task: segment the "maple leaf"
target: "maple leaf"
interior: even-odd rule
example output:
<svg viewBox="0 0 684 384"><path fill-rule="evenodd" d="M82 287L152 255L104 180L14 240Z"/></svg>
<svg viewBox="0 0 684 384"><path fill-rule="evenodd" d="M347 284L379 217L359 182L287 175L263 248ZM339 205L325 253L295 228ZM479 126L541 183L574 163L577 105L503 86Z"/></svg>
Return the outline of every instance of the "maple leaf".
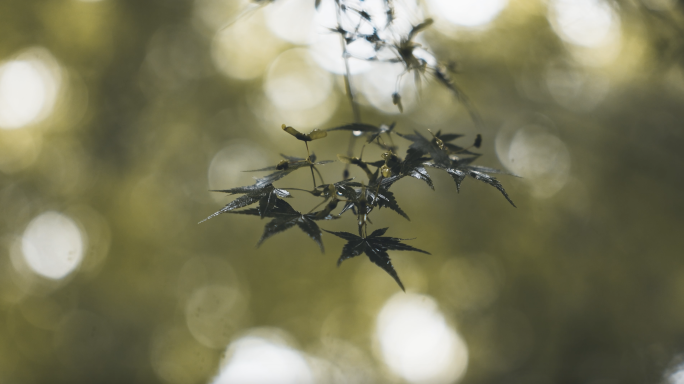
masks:
<svg viewBox="0 0 684 384"><path fill-rule="evenodd" d="M353 182L353 178L349 178L333 184L329 184L319 185L317 188L317 192L315 195L324 197L325 201L333 197L333 194L337 196L344 197L348 199L352 199L356 197L356 191L354 187L360 187L363 185L357 182Z"/></svg>
<svg viewBox="0 0 684 384"><path fill-rule="evenodd" d="M278 165L255 170L243 171L246 172L252 172L276 170L277 171L261 178L257 178L255 184L246 186L223 190L212 190L212 192L222 192L230 194L243 194L220 210L201 221L199 223L206 221L220 214L235 210L259 202L261 208L260 215L263 218L273 208L277 198L282 198L291 197L290 193L286 190L273 187L272 183L283 178L298 169L305 167L310 167L318 172L315 166L331 163L331 160L326 161L316 162L316 155L312 154L308 159L287 156L281 154L286 160L281 161Z"/></svg>
<svg viewBox="0 0 684 384"><path fill-rule="evenodd" d="M456 183L457 191L460 191L460 187L461 183L466 177L470 177L488 184L494 187L500 191L510 204L516 207L506 192L502 184L495 178L489 175L488 173L506 174L517 177L520 177L497 169L469 164L477 158L475 157L469 157L467 158L458 158L450 161L448 165L433 163L426 163L427 166L443 170L447 172L452 177Z"/></svg>
<svg viewBox="0 0 684 384"><path fill-rule="evenodd" d="M431 159L424 157L422 151L413 148L409 148L405 158L403 161L395 156L386 162L390 171L390 176L386 177L379 181L381 186L387 189L398 180L404 177L409 176L426 182L430 188L434 190L434 185L424 165Z"/></svg>
<svg viewBox="0 0 684 384"><path fill-rule="evenodd" d="M453 81L442 67L437 66L433 68L433 72L436 79L447 88L466 109L470 116L472 121L479 127L484 125L481 117L470 101L470 100L465 94Z"/></svg>
<svg viewBox="0 0 684 384"><path fill-rule="evenodd" d="M365 203L366 214L369 214L375 206L382 208L386 207L391 209L410 221L410 219L406 213L400 208L393 193L381 185L375 184L365 189L367 205ZM353 196L347 195L347 202L341 211L338 216L342 214L353 207L359 210L361 209L360 198L363 189L356 191L355 189Z"/></svg>
<svg viewBox="0 0 684 384"><path fill-rule="evenodd" d="M464 154L476 156L480 154L473 153L464 148L451 143L453 140L463 136L459 134L442 134L440 130L435 134L433 136L432 140L428 140L414 129L414 134L401 134L397 132L398 135L413 142L408 148L418 151L422 155L428 154L436 163L445 164L450 164L449 154Z"/></svg>
<svg viewBox="0 0 684 384"><path fill-rule="evenodd" d="M359 255L364 252L371 261L380 267L393 277L403 291L406 291L390 260L387 250L410 251L414 251L429 254L429 252L401 243L402 239L390 237L383 237L388 228L374 230L368 237L363 238L347 232L335 232L323 230L348 241L344 246L340 257L337 262L338 266L345 260Z"/></svg>
<svg viewBox="0 0 684 384"><path fill-rule="evenodd" d="M368 188L369 199L372 205L376 205L380 208L386 207L393 210L405 218L410 221L410 219L406 213L400 208L395 198L393 193L389 191L386 187L379 186L376 190L372 188Z"/></svg>
<svg viewBox="0 0 684 384"><path fill-rule="evenodd" d="M259 187L252 186L235 188L224 190L212 190L212 192L222 192L232 194L244 194L228 204L223 208L198 223L201 223L221 214L259 202L261 211L260 216L263 218L274 206L277 199L279 198L291 197L290 193L283 189L274 188L270 183Z"/></svg>
<svg viewBox="0 0 684 384"><path fill-rule="evenodd" d="M307 190L300 190L312 194L313 196L322 197L324 200L314 207L312 211L319 207L319 206L328 202L324 209L316 213L317 217L325 217L336 208L340 200L339 197L343 197L347 199L356 199L356 192L354 188L356 186L360 187L362 184L352 181L354 178L349 178L333 184L329 184L319 185L311 191ZM291 188L298 191L299 189Z"/></svg>
<svg viewBox="0 0 684 384"><path fill-rule="evenodd" d="M273 218L265 227L262 236L257 244L258 248L265 240L278 233L283 232L296 225L313 240L319 245L322 253L324 252L324 247L321 238L321 231L315 221L336 219L337 217L328 214L322 217L316 212L305 214L297 211L288 203L281 199L276 199L273 207L266 212L262 212L262 207L229 212L231 213L250 215Z"/></svg>

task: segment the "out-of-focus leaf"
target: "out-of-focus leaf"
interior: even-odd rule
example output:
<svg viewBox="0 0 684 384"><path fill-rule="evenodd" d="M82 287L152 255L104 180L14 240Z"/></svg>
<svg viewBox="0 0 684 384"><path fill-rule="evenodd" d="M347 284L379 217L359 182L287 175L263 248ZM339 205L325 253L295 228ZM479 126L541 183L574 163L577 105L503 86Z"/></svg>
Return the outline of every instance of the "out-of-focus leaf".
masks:
<svg viewBox="0 0 684 384"><path fill-rule="evenodd" d="M482 118L472 104L469 98L465 94L453 81L442 67L438 65L433 68L433 72L436 79L447 88L466 109L470 116L472 121L479 127L483 126Z"/></svg>

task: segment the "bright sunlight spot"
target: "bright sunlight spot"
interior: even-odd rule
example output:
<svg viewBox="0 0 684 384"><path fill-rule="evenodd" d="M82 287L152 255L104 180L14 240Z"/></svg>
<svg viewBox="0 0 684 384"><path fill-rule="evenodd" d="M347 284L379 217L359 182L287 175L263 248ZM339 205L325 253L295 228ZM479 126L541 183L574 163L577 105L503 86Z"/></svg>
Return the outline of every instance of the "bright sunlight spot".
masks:
<svg viewBox="0 0 684 384"><path fill-rule="evenodd" d="M241 19L239 27L231 26L218 30L212 42L211 53L214 65L222 74L233 78L245 80L261 76L269 65L278 54L282 48L283 43L269 32L265 27L262 13L257 13Z"/></svg>
<svg viewBox="0 0 684 384"><path fill-rule="evenodd" d="M571 161L569 152L565 144L555 135L542 125L531 124L521 127L502 129L496 137L496 148L500 161L512 172L523 177L523 180L531 186L533 195L538 198L547 198L553 196L565 186L569 179Z"/></svg>
<svg viewBox="0 0 684 384"><path fill-rule="evenodd" d="M323 103L332 91L333 79L330 74L316 65L309 57L306 50L295 48L282 53L271 65L265 77L264 88L266 94L269 99L279 110L305 110Z"/></svg>
<svg viewBox="0 0 684 384"><path fill-rule="evenodd" d="M83 236L79 228L73 220L62 214L52 211L48 211L33 219L29 224L23 234L21 246L23 255L28 265L35 273L51 279L59 279L63 278L73 271L82 262L84 246Z"/></svg>
<svg viewBox="0 0 684 384"><path fill-rule="evenodd" d="M22 54L16 59L0 65L0 128L9 129L16 129L38 122L46 117L52 111L60 83L60 79L58 67L51 55L43 49L35 48Z"/></svg>
<svg viewBox="0 0 684 384"><path fill-rule="evenodd" d="M684 365L680 365L673 373L668 376L667 383L670 384L684 384Z"/></svg>
<svg viewBox="0 0 684 384"><path fill-rule="evenodd" d="M246 336L231 343L226 353L227 359L218 376L212 382L212 384L303 384L313 383L313 374L309 365L302 354L282 343L258 336Z"/></svg>
<svg viewBox="0 0 684 384"><path fill-rule="evenodd" d="M277 1L265 8L264 11L268 28L278 37L286 41L296 44L308 44L315 36L313 25L313 20L316 13L311 0L290 0L286 1Z"/></svg>
<svg viewBox="0 0 684 384"><path fill-rule="evenodd" d="M262 168L268 166L264 159L267 153L262 147L255 143L247 140L237 139L230 142L215 154L209 166L208 175L208 180L209 190L219 190L239 186L254 184L253 178L256 174L243 171ZM213 192L207 192L217 201L225 204L227 200L224 194Z"/></svg>
<svg viewBox="0 0 684 384"><path fill-rule="evenodd" d="M245 306L244 299L241 293L235 288L219 285L208 285L195 290L186 303L185 312L186 321L189 331L198 342L210 348L223 348L227 345L234 333L241 324Z"/></svg>
<svg viewBox="0 0 684 384"><path fill-rule="evenodd" d="M597 47L609 44L619 39L620 33L619 19L608 3L601 0L552 0L549 6L549 18L556 33L565 41L574 44L587 47Z"/></svg>
<svg viewBox="0 0 684 384"><path fill-rule="evenodd" d="M468 353L467 346L458 334L448 325L435 300L428 296L413 294L406 294L402 292L394 295L386 302L377 318L376 331L382 358L391 370L406 380L413 383L451 383L461 378L465 373L468 362Z"/></svg>
<svg viewBox="0 0 684 384"><path fill-rule="evenodd" d="M439 16L456 25L467 27L478 27L491 22L507 6L508 0L429 0L429 5L434 14Z"/></svg>
<svg viewBox="0 0 684 384"><path fill-rule="evenodd" d="M358 87L358 91L362 94L361 102L366 102L386 114L400 114L401 112L398 107L394 105L392 95L396 91L397 80L404 71L402 66L389 63L383 63L375 66L372 70L358 76L356 83ZM414 109L418 102L418 92L413 74L404 74L399 81L399 91L404 112L408 112Z"/></svg>

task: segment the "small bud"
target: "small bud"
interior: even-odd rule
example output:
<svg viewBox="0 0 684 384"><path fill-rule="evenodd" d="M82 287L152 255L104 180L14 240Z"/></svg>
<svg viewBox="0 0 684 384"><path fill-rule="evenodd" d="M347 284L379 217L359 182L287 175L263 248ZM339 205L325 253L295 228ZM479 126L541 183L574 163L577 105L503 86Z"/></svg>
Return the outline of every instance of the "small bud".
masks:
<svg viewBox="0 0 684 384"><path fill-rule="evenodd" d="M390 168L386 165L383 165L381 168L381 170L382 176L386 178L391 176L391 172Z"/></svg>
<svg viewBox="0 0 684 384"><path fill-rule="evenodd" d="M401 96L397 93L396 92L392 94L393 104L397 106L401 113L403 113L403 106L401 102Z"/></svg>

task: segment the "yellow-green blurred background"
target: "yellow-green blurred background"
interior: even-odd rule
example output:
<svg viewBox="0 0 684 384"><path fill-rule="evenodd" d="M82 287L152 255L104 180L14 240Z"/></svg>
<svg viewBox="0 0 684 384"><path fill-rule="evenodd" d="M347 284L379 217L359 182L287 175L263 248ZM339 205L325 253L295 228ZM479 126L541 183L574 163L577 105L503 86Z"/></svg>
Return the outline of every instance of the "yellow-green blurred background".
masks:
<svg viewBox="0 0 684 384"><path fill-rule="evenodd" d="M224 215L196 224L232 199L207 190L252 184L252 174L238 172L277 164L280 153L304 157L305 148L279 129L283 122L305 131L350 123L352 114L344 93L338 36L310 33L320 22L311 0L279 0L222 28L249 5L234 0L1 0L0 13L0 383L240 383L253 382L322 383L400 382L525 383L684 383L679 367L684 359L684 139L684 2L676 0L556 0L420 1L424 13L407 13L414 24L431 15L437 21L418 40L442 60L457 62L457 80L483 116L485 127L477 130L461 105L444 89L428 78L419 100L409 75L405 80L404 114L398 114L390 99L400 65L354 61L352 82L358 95L364 123L396 123L400 133L429 129L466 134L465 146L480 132L484 139L480 164L520 174L523 178L499 177L518 208L512 208L495 189L471 179L464 181L460 195L448 175L431 170L437 191L414 179L401 180L392 189L411 222L388 210L374 211L372 229L389 226L388 236L414 239L409 244L433 253L390 252L408 293L403 293L388 275L362 255L335 267L343 241L324 233L325 254L297 228L275 236L255 250L265 222L256 217ZM334 133L311 145L319 159L332 159L347 150L347 134ZM304 170L279 182L275 186L310 188L310 175ZM356 232L352 215L334 222L320 222L322 229ZM343 166L338 162L320 167L327 182L340 179ZM307 211L318 201L295 191L294 208ZM366 148L365 159L379 159L377 149ZM329 12L334 2L324 0L319 13ZM395 137L402 150L409 143Z"/></svg>

